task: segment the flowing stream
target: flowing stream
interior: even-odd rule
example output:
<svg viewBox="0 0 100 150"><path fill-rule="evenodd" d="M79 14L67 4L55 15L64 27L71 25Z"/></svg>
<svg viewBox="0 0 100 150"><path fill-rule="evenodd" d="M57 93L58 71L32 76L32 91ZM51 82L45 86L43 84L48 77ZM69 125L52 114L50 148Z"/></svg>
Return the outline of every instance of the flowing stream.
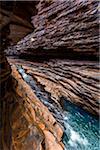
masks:
<svg viewBox="0 0 100 150"><path fill-rule="evenodd" d="M74 104L73 104L63 97L60 99L63 101L63 105L62 107L58 104L50 97L50 93L46 92L43 87L39 85L35 78L30 74L25 73L25 71L22 66L18 65L17 64L17 68L19 72L23 78L31 87L37 96L42 102L45 106L46 105L56 119L58 121L63 125L64 129L63 142L65 146L65 150L99 150L99 122L96 118L79 107Z"/></svg>
<svg viewBox="0 0 100 150"><path fill-rule="evenodd" d="M63 138L63 141L65 145L66 149L71 150L99 150L99 121L91 115L90 114L86 112L82 109L73 104L68 101L65 101L64 104L64 109L66 110L66 114L64 118L64 122L65 130Z"/></svg>

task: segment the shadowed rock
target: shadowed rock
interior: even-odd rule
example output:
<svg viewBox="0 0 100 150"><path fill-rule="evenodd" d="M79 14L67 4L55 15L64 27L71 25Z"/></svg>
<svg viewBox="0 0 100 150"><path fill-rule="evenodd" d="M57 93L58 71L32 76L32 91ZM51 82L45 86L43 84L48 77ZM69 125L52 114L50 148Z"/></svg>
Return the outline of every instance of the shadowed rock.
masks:
<svg viewBox="0 0 100 150"><path fill-rule="evenodd" d="M45 59L47 56L56 57L65 57L69 58L71 57L75 58L76 57L80 59L84 57L84 59L88 58L89 56L89 59L94 58L96 59L98 56L98 47L99 41L98 42L99 31L99 26L98 5L98 1L93 0L89 1L88 0L84 1L82 0L76 1L78 0L65 1L67 0L59 1L47 1L43 0L45 1L40 1L36 6L37 10L37 14L36 15L32 17L32 24L33 24L35 28L34 32L30 34L20 41L18 43L15 47L12 47L7 50L6 51L8 55L29 55L38 57L42 57L42 55Z"/></svg>

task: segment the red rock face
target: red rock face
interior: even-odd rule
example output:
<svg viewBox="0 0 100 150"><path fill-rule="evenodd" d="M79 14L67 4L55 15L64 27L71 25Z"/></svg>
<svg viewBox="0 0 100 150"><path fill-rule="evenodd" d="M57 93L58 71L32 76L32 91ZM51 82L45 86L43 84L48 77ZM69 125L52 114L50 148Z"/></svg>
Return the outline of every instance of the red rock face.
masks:
<svg viewBox="0 0 100 150"><path fill-rule="evenodd" d="M14 44L18 41L17 45L9 47L6 51L7 55L17 56L30 59L36 57L45 59L58 57L65 58L89 59L96 59L98 56L98 29L99 31L98 22L98 1L92 0L65 0L61 1L53 0L46 1L46 0L39 1L17 2L10 5L6 4L2 5L2 9L0 11L1 19L0 31L0 36L2 36L2 41L0 45L1 50L0 55L0 88L2 88L0 98L0 115L0 142L0 149L8 150L12 148L14 150L16 149L21 150L63 150L62 138L63 130L49 111L46 106L40 102L36 94L24 80L18 71L16 65L17 63L22 65L27 74L31 74L33 78L42 89L43 90L48 93L48 98L53 99L58 105L62 104L61 98L64 97L70 101L82 107L96 116L99 115L99 108L98 104L99 94L98 63L82 62L76 62L61 60L52 60L47 63L35 63L29 62L26 66L26 62L8 59L12 67L12 77L11 74L11 68L6 59L3 52L6 47L10 44ZM16 78L13 82L12 78Z"/></svg>
<svg viewBox="0 0 100 150"><path fill-rule="evenodd" d="M17 81L17 83L15 87L13 85L13 96L15 100L15 106L13 107L12 114L12 148L13 150L17 149L24 150L52 150L56 149L59 150L63 150L63 145L61 141L63 131L61 127L54 118L48 110L40 101L33 92L33 91L30 87L22 78L15 65L12 65L12 74L15 81L13 82Z"/></svg>
<svg viewBox="0 0 100 150"><path fill-rule="evenodd" d="M43 93L48 92L49 94L49 96L45 98L49 99L53 99L54 100L50 103L53 103L53 101L60 104L63 108L63 97L65 97L65 99L73 103L74 103L92 114L96 115L94 116L99 116L99 95L100 97L99 90L99 67L97 63L95 62L74 61L66 60L51 60L48 62L39 63L35 62L33 63L29 61L26 63L25 61L21 60L14 59L10 59L9 62L11 62L11 64L15 63L17 66L17 64L22 65L22 66L25 71L27 75L32 75L34 82L35 80L39 88L42 88Z"/></svg>
<svg viewBox="0 0 100 150"><path fill-rule="evenodd" d="M94 57L92 56L97 57L98 53L98 35L99 31L98 16L98 2L94 0L88 1L79 0L79 1L75 0L67 1L66 0L60 1L53 1L53 0L48 2L46 1L41 1L37 4L36 9L37 7L37 15L33 16L32 19L32 24L34 25L35 29L33 33L27 36L22 40L13 48L8 50L8 54L15 53L15 55L25 54L25 55L29 54L34 56L38 55L39 56L44 55L44 58L46 54L52 56L62 56L69 57L73 56L73 58L78 57L87 57L91 58ZM10 50L11 53L9 53Z"/></svg>

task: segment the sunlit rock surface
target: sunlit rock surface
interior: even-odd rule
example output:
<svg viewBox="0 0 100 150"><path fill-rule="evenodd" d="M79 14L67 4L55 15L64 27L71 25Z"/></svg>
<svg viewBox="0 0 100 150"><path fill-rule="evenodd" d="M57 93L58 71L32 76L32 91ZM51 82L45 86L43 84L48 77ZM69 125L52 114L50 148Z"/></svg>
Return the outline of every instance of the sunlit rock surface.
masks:
<svg viewBox="0 0 100 150"><path fill-rule="evenodd" d="M12 146L14 150L16 149L25 150L55 150L53 149L63 150L63 145L61 141L62 140L63 128L59 125L51 114L48 110L39 100L36 96L33 91L30 87L23 79L17 70L16 66L14 65L12 65L12 74L14 79L12 80L16 81L16 85L13 88L14 92L13 95L16 102L12 112L13 112L12 121Z"/></svg>
<svg viewBox="0 0 100 150"><path fill-rule="evenodd" d="M13 147L25 149L29 145L30 145L36 148L38 145L46 150L55 150L53 149L62 150L63 148L62 139L62 135L64 132L63 139L64 144L64 149L70 149L74 146L75 148L82 149L86 148L90 149L96 147L98 150L98 121L89 114L95 115L97 117L99 114L99 87L98 89L99 84L98 79L99 81L99 68L98 63L94 62L64 60L60 60L60 59L41 62L32 62L19 59L14 59L10 58L8 59L13 71L12 74L16 81L18 81L18 84L14 90L15 90L17 94L16 98L16 102L19 103L17 109L14 110L13 119ZM76 106L73 105L73 110L68 103L76 104ZM32 137L35 140L32 143ZM24 126L23 121L25 122L25 128ZM61 125L65 128L62 129ZM58 122L61 124L60 126ZM52 114L54 117L53 119Z"/></svg>

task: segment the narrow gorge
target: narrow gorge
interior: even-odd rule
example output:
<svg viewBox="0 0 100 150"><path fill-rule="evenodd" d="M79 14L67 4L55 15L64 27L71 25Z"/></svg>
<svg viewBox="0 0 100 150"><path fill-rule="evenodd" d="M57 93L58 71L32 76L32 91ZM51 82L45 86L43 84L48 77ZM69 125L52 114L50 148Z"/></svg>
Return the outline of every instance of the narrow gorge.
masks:
<svg viewBox="0 0 100 150"><path fill-rule="evenodd" d="M35 0L31 1L0 1L0 35L1 39L0 46L0 150L74 150L99 150L99 139L100 135L99 130L99 119L100 113L99 106L100 102L99 100L100 96L99 89L99 46L99 1L93 0Z"/></svg>

